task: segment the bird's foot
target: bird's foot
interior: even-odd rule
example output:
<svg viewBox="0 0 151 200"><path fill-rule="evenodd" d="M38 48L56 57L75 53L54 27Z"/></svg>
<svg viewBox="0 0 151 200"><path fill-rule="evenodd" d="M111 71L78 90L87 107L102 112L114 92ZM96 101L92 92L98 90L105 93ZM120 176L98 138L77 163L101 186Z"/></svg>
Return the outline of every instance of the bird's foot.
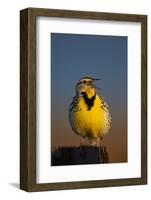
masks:
<svg viewBox="0 0 151 200"><path fill-rule="evenodd" d="M82 137L82 139L80 143L80 146L87 146L86 137L84 137L86 136Z"/></svg>
<svg viewBox="0 0 151 200"><path fill-rule="evenodd" d="M96 142L96 146L99 147L101 146L101 143L102 137L98 137L100 138L97 138Z"/></svg>

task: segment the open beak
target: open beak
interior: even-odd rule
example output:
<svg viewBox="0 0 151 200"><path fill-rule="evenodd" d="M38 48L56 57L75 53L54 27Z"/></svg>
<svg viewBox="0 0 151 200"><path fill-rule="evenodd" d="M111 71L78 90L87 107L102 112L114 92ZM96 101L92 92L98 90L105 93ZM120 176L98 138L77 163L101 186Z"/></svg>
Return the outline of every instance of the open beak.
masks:
<svg viewBox="0 0 151 200"><path fill-rule="evenodd" d="M94 81L101 80L103 79L101 79L93 78Z"/></svg>

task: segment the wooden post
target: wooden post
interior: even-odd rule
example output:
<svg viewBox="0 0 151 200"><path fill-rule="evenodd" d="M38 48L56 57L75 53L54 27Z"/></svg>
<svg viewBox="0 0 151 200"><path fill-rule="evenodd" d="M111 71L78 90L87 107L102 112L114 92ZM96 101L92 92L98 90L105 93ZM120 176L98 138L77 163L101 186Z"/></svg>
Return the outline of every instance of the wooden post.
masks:
<svg viewBox="0 0 151 200"><path fill-rule="evenodd" d="M99 146L101 147L89 146L82 146L80 147L60 147L53 151L51 155L51 165L53 166L70 165L89 164L109 163L109 157L106 147Z"/></svg>

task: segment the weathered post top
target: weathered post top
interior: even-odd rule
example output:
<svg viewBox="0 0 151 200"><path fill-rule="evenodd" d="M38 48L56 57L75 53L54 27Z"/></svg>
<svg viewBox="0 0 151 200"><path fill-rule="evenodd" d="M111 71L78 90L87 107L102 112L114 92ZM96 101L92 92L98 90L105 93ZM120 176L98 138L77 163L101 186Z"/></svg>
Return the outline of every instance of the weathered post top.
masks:
<svg viewBox="0 0 151 200"><path fill-rule="evenodd" d="M105 146L82 146L78 147L59 147L51 153L51 164L52 166L71 165L87 164L91 164L108 163L109 161L109 156Z"/></svg>

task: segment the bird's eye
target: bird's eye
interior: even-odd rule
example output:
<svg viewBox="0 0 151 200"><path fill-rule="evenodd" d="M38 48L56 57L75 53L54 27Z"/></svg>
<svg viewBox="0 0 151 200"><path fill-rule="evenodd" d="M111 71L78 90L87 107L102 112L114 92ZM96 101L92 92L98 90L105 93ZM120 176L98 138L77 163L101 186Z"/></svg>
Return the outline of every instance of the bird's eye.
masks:
<svg viewBox="0 0 151 200"><path fill-rule="evenodd" d="M85 85L86 81L86 80L84 80L83 82Z"/></svg>

